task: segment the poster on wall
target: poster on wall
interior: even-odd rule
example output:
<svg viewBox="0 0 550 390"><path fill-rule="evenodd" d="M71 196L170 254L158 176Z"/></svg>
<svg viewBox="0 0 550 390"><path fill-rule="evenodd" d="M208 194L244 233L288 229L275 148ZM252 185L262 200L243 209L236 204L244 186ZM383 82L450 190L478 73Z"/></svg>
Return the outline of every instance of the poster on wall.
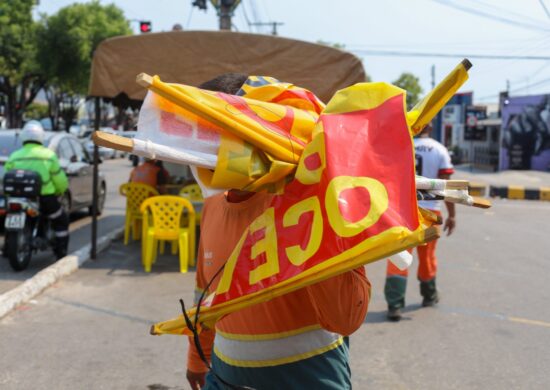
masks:
<svg viewBox="0 0 550 390"><path fill-rule="evenodd" d="M531 170L550 171L550 94L545 95L539 95L516 97L510 97L504 103L502 109L502 122L503 126L501 148L500 169Z"/></svg>
<svg viewBox="0 0 550 390"><path fill-rule="evenodd" d="M467 106L465 112L464 137L464 141L487 141L487 130L485 126L478 126L478 122L481 120L486 119L486 106Z"/></svg>

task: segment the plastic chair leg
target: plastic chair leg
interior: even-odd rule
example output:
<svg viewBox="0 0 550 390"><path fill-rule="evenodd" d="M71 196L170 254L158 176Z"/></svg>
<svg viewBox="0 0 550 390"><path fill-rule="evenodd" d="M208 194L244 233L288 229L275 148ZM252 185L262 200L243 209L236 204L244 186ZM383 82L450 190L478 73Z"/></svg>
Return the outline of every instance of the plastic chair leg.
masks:
<svg viewBox="0 0 550 390"><path fill-rule="evenodd" d="M155 245L154 241L154 237L152 233L147 232L147 235L143 237L143 243L142 250L143 248L142 259L143 263L145 272L151 272L152 261L154 250Z"/></svg>
<svg viewBox="0 0 550 390"><path fill-rule="evenodd" d="M148 228L146 223L142 223L142 230L141 234L142 238L141 244L142 248L142 253L146 253L147 233ZM142 256L142 263L145 267L145 258L146 257Z"/></svg>
<svg viewBox="0 0 550 390"><path fill-rule="evenodd" d="M165 251L165 242L163 239L159 244L159 250L161 255L164 255Z"/></svg>
<svg viewBox="0 0 550 390"><path fill-rule="evenodd" d="M128 245L130 232L132 224L131 226L131 222L130 217L127 213L125 220L124 240L124 245Z"/></svg>
<svg viewBox="0 0 550 390"><path fill-rule="evenodd" d="M178 241L174 240L172 241L171 242L171 254L174 255L177 253L178 249Z"/></svg>
<svg viewBox="0 0 550 390"><path fill-rule="evenodd" d="M188 269L189 251L188 245L189 241L189 237L187 232L185 231L180 233L179 238L179 250L180 268L180 272L182 273L186 273Z"/></svg>
<svg viewBox="0 0 550 390"><path fill-rule="evenodd" d="M154 264L156 261L158 252L159 240L153 238L153 247L151 260L151 264Z"/></svg>
<svg viewBox="0 0 550 390"><path fill-rule="evenodd" d="M141 234L141 221L138 219L134 219L133 222L133 240L137 241L138 240L140 239Z"/></svg>

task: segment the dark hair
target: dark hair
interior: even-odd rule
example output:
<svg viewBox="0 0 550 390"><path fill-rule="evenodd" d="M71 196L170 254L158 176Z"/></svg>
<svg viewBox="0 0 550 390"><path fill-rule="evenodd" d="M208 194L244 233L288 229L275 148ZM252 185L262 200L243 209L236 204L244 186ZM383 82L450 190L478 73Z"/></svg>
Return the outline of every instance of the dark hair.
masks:
<svg viewBox="0 0 550 390"><path fill-rule="evenodd" d="M226 73L218 76L199 85L199 88L207 90L221 92L231 94L236 94L247 79L249 77L240 73Z"/></svg>

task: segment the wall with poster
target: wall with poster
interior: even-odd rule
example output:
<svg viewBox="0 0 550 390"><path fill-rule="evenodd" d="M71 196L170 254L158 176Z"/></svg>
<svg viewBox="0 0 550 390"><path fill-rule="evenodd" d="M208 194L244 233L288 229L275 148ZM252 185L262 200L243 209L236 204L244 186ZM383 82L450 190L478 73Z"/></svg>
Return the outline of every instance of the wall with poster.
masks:
<svg viewBox="0 0 550 390"><path fill-rule="evenodd" d="M500 164L500 169L532 170L550 171L550 94L546 95L539 95L516 97L510 97L503 102L502 113L502 122Z"/></svg>

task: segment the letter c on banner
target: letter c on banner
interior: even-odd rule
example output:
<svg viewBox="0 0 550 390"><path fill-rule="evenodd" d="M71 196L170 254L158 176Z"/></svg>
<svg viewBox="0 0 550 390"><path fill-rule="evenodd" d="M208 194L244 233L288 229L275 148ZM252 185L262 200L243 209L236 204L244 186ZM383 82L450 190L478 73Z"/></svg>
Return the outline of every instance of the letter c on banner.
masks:
<svg viewBox="0 0 550 390"><path fill-rule="evenodd" d="M342 237L351 237L356 235L375 224L383 213L387 210L389 202L387 190L381 182L375 179L366 177L340 176L332 179L327 188L325 199L325 205L330 225L337 234ZM363 187L370 193L370 207L366 216L356 222L352 222L345 220L340 211L339 204L340 195L344 190L356 188L357 187Z"/></svg>
<svg viewBox="0 0 550 390"><path fill-rule="evenodd" d="M314 255L320 247L323 233L323 221L319 199L315 196L312 196L297 203L290 207L285 213L283 219L283 226L287 227L298 224L301 215L307 212L313 212L313 220L311 226L311 232L305 250L301 249L300 245L296 245L286 248L286 254L289 260L294 265L298 267Z"/></svg>

